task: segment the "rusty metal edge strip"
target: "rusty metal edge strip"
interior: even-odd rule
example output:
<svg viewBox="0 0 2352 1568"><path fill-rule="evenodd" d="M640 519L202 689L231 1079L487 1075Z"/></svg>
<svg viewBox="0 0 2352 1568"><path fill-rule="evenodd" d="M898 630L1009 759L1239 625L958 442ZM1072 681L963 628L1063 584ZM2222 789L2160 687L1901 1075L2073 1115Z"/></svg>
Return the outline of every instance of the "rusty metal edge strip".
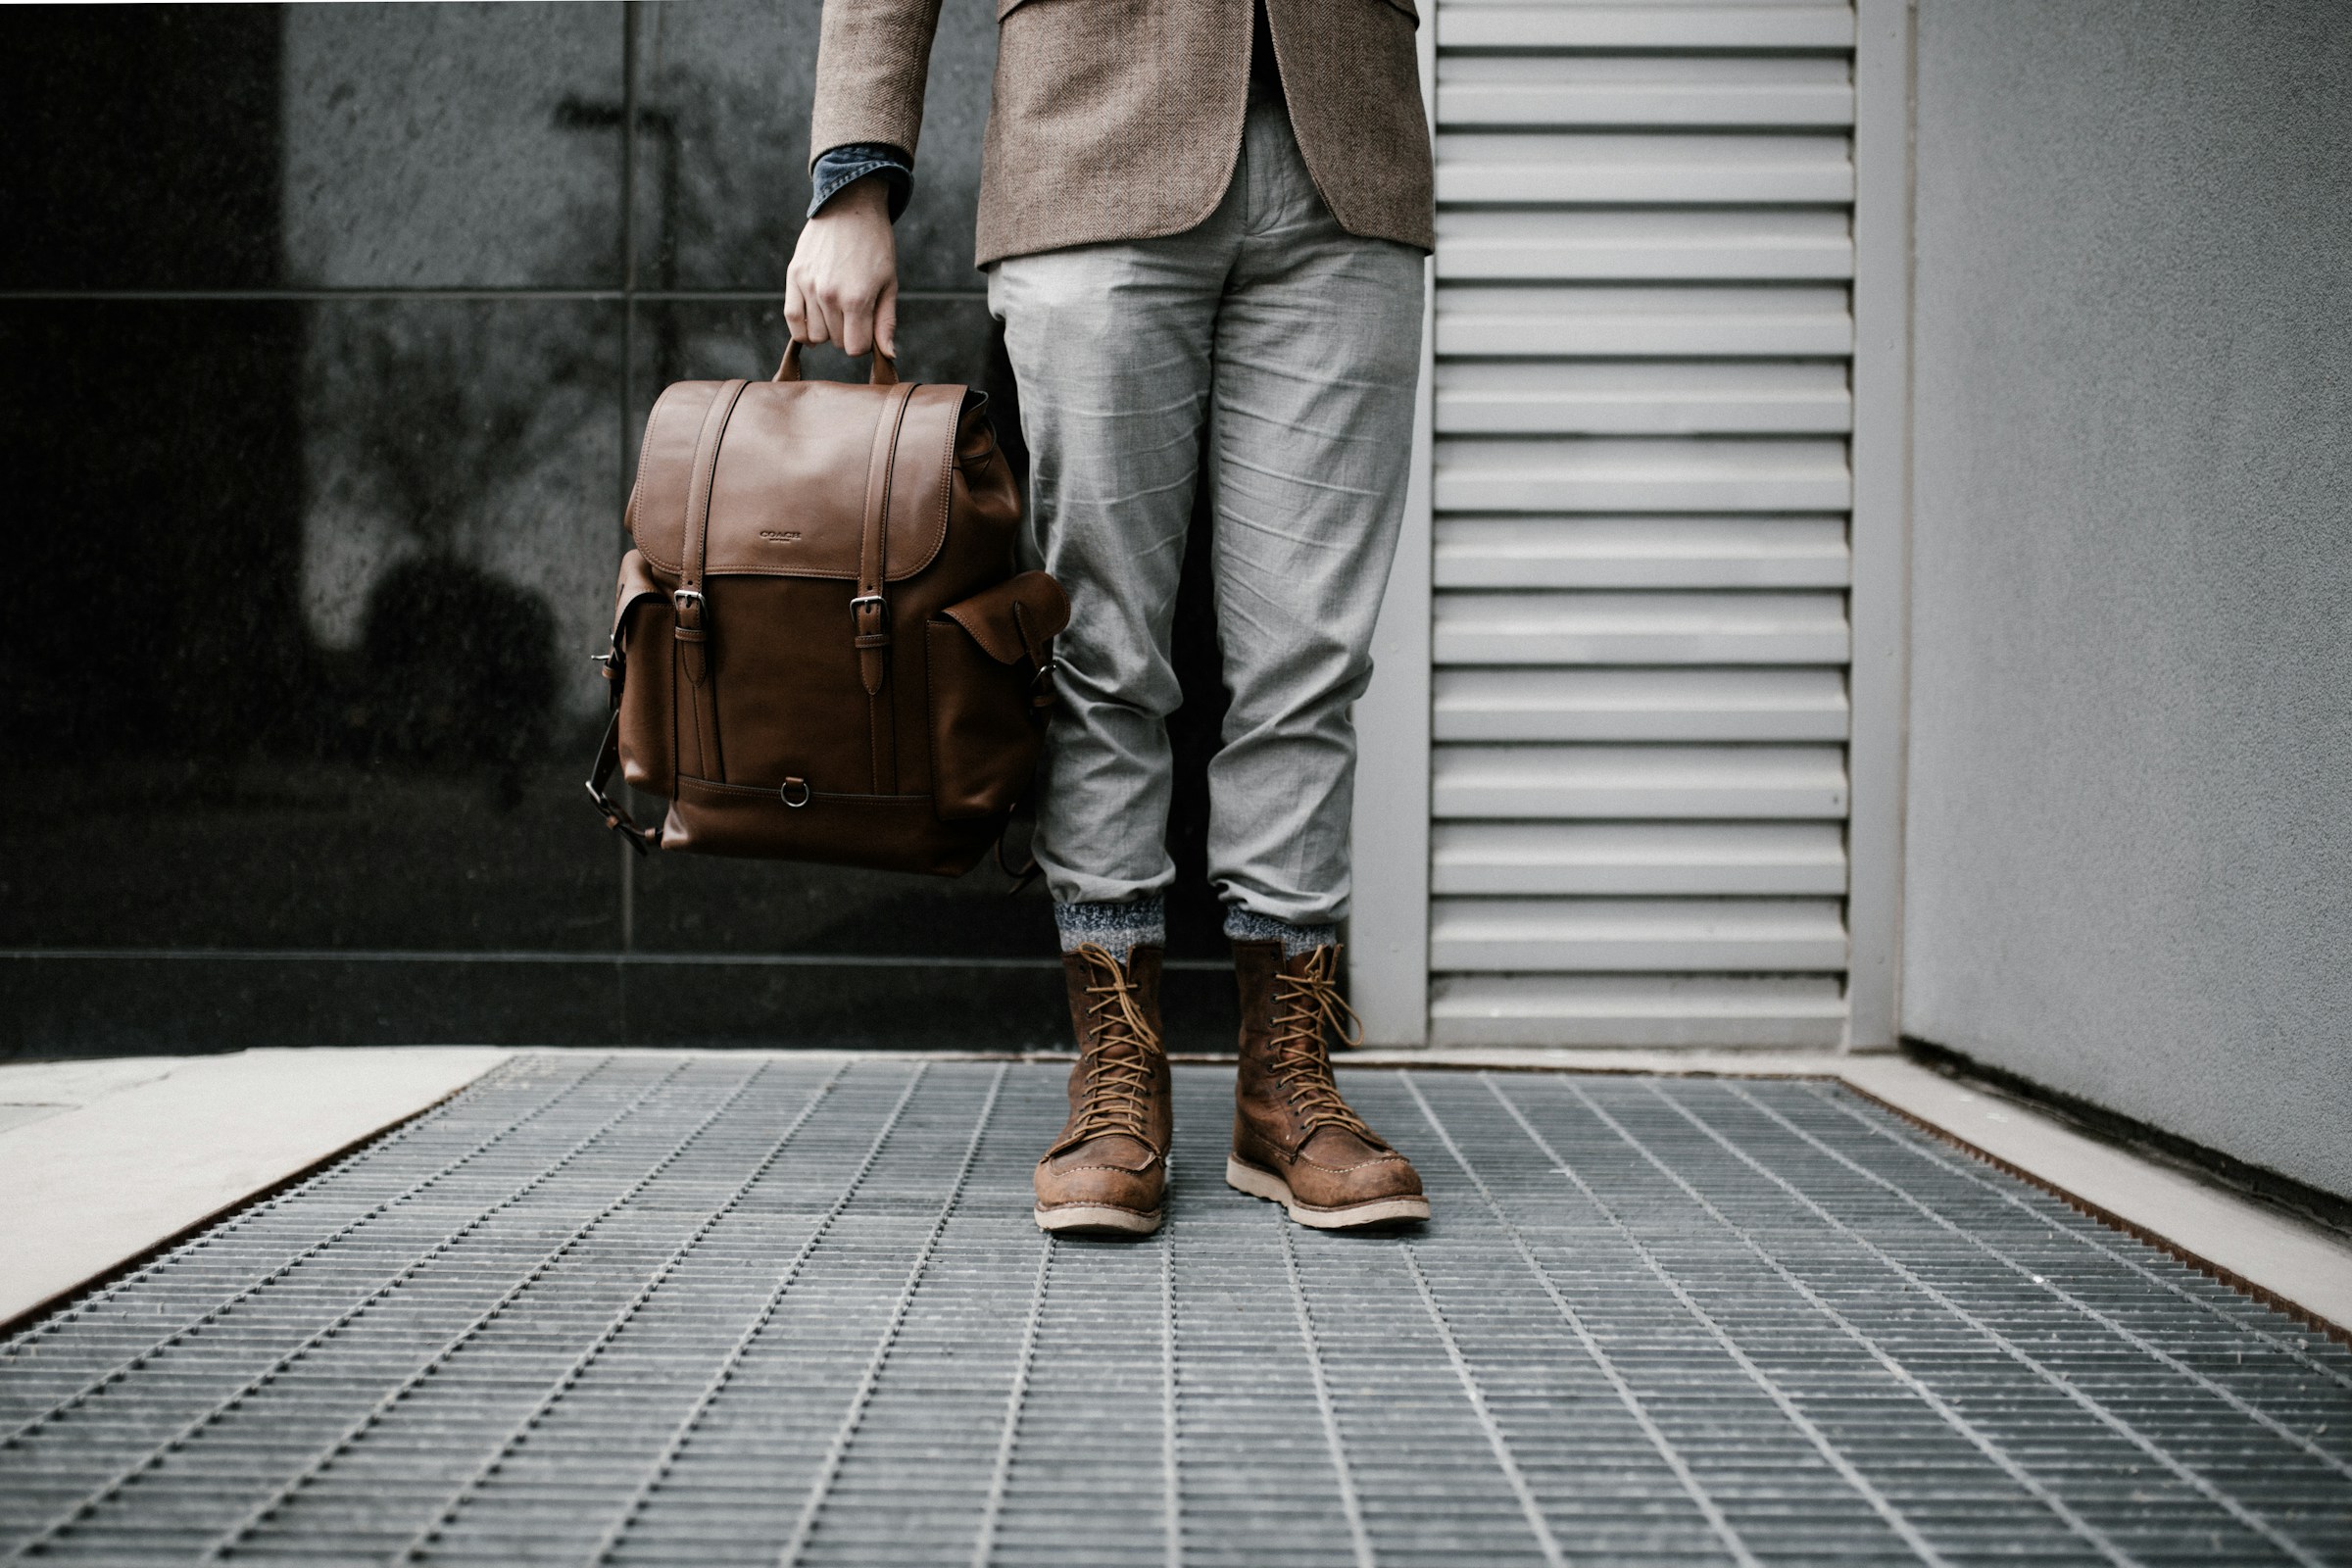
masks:
<svg viewBox="0 0 2352 1568"><path fill-rule="evenodd" d="M2352 1330L2185 1247L2148 1227L2126 1218L2011 1160L1995 1154L1956 1133L1835 1074L1830 1074L1842 1088L1965 1153L2056 1198L2087 1217L2152 1247L2212 1279L2284 1314L2347 1348L2352 1348Z"/></svg>

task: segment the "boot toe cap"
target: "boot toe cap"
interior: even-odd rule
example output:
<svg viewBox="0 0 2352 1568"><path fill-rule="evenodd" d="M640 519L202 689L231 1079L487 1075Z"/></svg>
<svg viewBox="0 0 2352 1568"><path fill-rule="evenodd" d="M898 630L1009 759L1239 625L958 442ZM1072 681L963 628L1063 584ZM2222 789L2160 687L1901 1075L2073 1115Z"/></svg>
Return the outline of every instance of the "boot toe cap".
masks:
<svg viewBox="0 0 2352 1568"><path fill-rule="evenodd" d="M1073 1206L1101 1206L1127 1209L1143 1215L1160 1210L1165 1187L1165 1159L1137 1139L1114 1137L1096 1140L1039 1161L1034 1182L1040 1209Z"/></svg>
<svg viewBox="0 0 2352 1568"><path fill-rule="evenodd" d="M1422 1196L1423 1188L1416 1169L1404 1155L1385 1147L1369 1144L1335 1127L1316 1134L1299 1150L1287 1176L1293 1191L1301 1201L1320 1207L1339 1207L1389 1199Z"/></svg>

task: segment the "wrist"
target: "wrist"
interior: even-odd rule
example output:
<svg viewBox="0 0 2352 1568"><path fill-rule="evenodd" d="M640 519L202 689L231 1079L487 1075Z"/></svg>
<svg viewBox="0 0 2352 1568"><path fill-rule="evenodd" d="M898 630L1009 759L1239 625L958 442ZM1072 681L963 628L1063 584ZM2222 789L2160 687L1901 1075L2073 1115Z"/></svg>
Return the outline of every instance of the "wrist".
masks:
<svg viewBox="0 0 2352 1568"><path fill-rule="evenodd" d="M879 172L862 176L844 186L827 201L817 220L841 217L859 219L874 218L887 225L890 220L890 191L888 181Z"/></svg>

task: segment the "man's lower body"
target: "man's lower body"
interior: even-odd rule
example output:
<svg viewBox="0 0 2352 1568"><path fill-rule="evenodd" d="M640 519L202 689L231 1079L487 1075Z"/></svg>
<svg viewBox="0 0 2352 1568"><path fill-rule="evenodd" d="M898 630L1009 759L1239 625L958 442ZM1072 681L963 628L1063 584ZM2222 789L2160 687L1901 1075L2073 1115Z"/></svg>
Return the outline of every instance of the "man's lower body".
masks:
<svg viewBox="0 0 2352 1568"><path fill-rule="evenodd" d="M1254 96L1230 189L1207 220L1181 234L1007 259L995 267L989 291L1019 384L1032 468L1031 548L1070 594L1074 619L1057 643L1059 701L1042 762L1036 852L1054 901L1082 1056L1072 1078L1072 1119L1039 1170L1039 1222L1053 1228L1147 1231L1157 1225L1166 1155L1165 1062L1158 1059L1157 970L1173 865L1164 844L1173 769L1165 722L1182 697L1169 654L1174 607L1197 486L1208 485L1214 521L1212 568L1218 641L1231 703L1210 775L1209 874L1226 905L1244 1001L1243 1058L1230 1180L1313 1224L1343 1226L1426 1216L1413 1169L1344 1105L1330 1080L1328 1038L1347 1014L1336 989L1335 924L1347 914L1355 743L1348 709L1369 683L1371 636L1395 548L1410 459L1424 285L1419 252L1344 231L1318 197L1278 96Z"/></svg>

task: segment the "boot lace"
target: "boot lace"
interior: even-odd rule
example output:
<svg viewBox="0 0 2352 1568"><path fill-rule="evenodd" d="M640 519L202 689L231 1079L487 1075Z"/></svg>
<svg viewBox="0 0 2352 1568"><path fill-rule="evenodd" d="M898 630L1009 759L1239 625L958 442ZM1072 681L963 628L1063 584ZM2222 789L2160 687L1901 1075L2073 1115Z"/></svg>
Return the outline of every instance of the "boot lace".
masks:
<svg viewBox="0 0 2352 1568"><path fill-rule="evenodd" d="M1088 986L1091 1044L1085 1052L1086 1094L1075 1123L1055 1152L1107 1134L1125 1133L1152 1145L1148 1106L1161 1042L1146 1016L1125 966L1101 946L1087 943L1077 950L1099 982Z"/></svg>
<svg viewBox="0 0 2352 1568"><path fill-rule="evenodd" d="M1338 992L1336 943L1316 948L1299 975L1278 975L1274 985L1269 1068L1308 1132L1324 1127L1339 1127L1378 1147L1382 1141L1344 1102L1334 1081L1328 1054L1327 1031L1348 1049L1361 1045L1362 1021Z"/></svg>

